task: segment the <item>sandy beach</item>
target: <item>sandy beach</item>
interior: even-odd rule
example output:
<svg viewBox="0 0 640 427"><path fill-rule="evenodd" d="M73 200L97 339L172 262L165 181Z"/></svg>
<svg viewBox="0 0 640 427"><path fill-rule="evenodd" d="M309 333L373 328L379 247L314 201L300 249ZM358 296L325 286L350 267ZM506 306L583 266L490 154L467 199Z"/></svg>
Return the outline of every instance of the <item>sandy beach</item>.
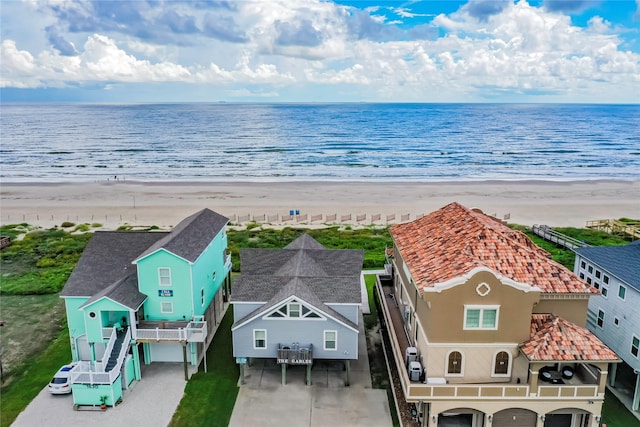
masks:
<svg viewBox="0 0 640 427"><path fill-rule="evenodd" d="M114 229L121 225L170 227L197 210L207 207L229 217L234 222L246 222L252 219L274 225L320 226L325 223L339 223L359 225L396 223L428 213L454 201L469 207L475 207L509 222L527 225L540 224L583 227L588 220L628 217L640 218L640 181L622 181L608 180L572 182L528 181L444 182L440 183L402 182L213 182L209 183L112 181L106 182L78 183L1 183L1 224L24 223L50 228L65 221L77 223L102 224L102 228ZM288 218L291 210L299 212L299 216Z"/></svg>

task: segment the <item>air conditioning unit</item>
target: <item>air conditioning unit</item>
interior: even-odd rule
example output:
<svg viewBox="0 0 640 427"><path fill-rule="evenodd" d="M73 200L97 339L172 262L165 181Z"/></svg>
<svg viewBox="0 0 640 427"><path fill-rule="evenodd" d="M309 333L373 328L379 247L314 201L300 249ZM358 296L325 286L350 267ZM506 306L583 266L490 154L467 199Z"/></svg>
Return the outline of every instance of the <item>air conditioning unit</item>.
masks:
<svg viewBox="0 0 640 427"><path fill-rule="evenodd" d="M410 306L408 304L404 304L403 307L403 314L405 322L408 321L410 316L411 310Z"/></svg>
<svg viewBox="0 0 640 427"><path fill-rule="evenodd" d="M410 381L420 381L422 374L422 367L420 363L421 362L415 361L409 364L408 372Z"/></svg>
<svg viewBox="0 0 640 427"><path fill-rule="evenodd" d="M405 352L405 365L408 366L411 362L418 361L418 351L416 347L407 347L406 351Z"/></svg>

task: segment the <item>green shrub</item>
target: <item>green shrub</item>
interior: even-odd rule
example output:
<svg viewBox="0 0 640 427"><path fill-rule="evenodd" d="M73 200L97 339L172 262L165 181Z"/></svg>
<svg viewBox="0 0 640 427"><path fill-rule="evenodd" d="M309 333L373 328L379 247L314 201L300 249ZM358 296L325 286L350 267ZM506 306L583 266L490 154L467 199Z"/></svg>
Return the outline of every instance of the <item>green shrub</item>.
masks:
<svg viewBox="0 0 640 427"><path fill-rule="evenodd" d="M66 221L59 225L63 228L67 228L74 227L75 225L75 223Z"/></svg>
<svg viewBox="0 0 640 427"><path fill-rule="evenodd" d="M81 232L87 232L91 229L90 228L89 224L85 224L80 224L75 227L74 231Z"/></svg>
<svg viewBox="0 0 640 427"><path fill-rule="evenodd" d="M93 228L100 228L104 225L103 224L95 222L96 223L92 223L91 226Z"/></svg>

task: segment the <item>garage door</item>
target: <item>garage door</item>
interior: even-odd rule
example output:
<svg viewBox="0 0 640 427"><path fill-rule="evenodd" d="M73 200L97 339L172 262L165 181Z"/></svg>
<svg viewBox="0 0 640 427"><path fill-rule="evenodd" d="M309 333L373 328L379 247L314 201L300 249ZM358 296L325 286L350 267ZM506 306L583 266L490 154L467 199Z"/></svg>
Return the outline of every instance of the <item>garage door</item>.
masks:
<svg viewBox="0 0 640 427"><path fill-rule="evenodd" d="M493 414L493 418L492 427L535 427L537 422L537 417L536 413L525 409L507 409Z"/></svg>
<svg viewBox="0 0 640 427"><path fill-rule="evenodd" d="M182 346L179 344L170 344L153 343L149 344L150 348L151 362L183 362L183 355Z"/></svg>

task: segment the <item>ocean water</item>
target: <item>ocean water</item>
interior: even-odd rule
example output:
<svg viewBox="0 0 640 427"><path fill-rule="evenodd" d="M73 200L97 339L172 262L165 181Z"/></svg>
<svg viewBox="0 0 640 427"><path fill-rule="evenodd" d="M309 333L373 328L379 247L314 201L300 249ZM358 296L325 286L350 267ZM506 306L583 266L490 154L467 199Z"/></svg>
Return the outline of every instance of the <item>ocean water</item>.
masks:
<svg viewBox="0 0 640 427"><path fill-rule="evenodd" d="M152 181L302 181L306 180L371 181L404 181L525 180L640 179L640 105L444 104L217 104L129 104L117 105L71 104L0 104L0 178L3 182L90 181L113 179Z"/></svg>

